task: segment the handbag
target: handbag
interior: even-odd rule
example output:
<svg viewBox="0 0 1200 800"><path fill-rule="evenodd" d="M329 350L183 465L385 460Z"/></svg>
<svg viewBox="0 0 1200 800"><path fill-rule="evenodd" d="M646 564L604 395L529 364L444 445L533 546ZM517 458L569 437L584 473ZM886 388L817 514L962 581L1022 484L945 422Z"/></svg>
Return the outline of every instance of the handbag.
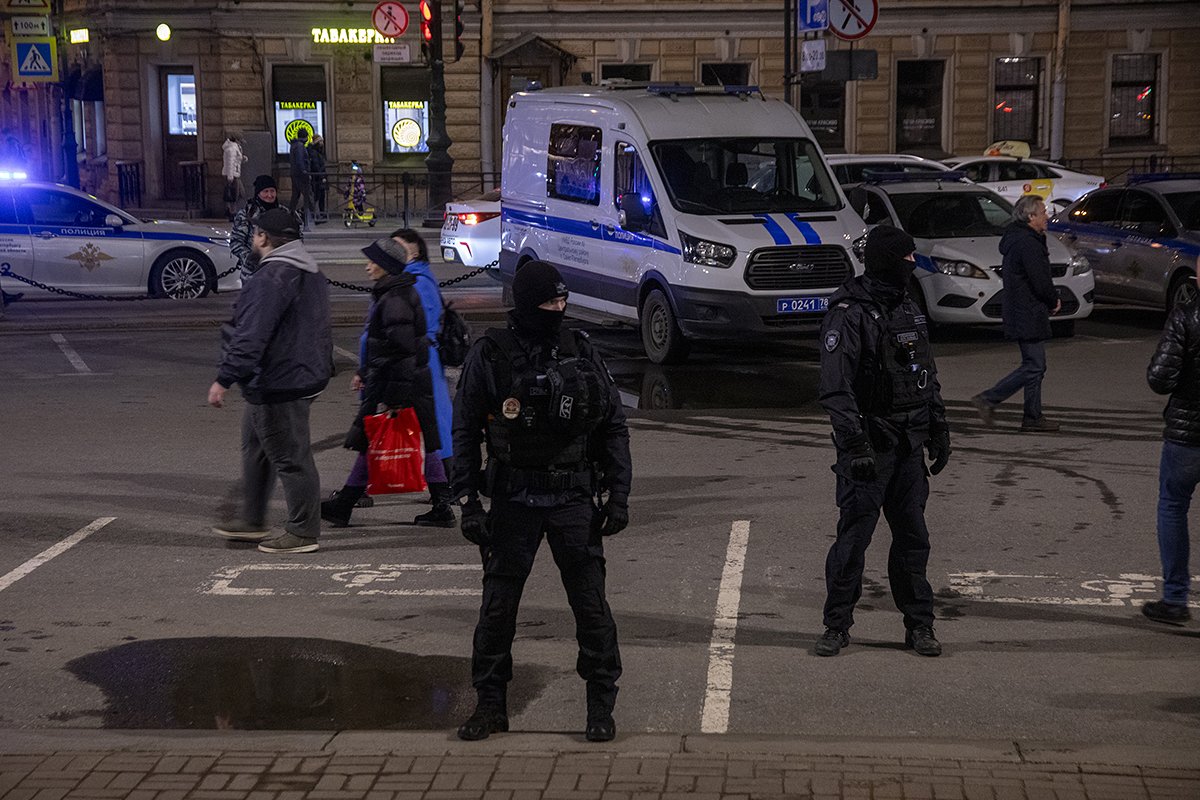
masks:
<svg viewBox="0 0 1200 800"><path fill-rule="evenodd" d="M420 426L414 409L409 407L378 414L366 416L363 422L368 441L368 494L373 495L419 492L427 488L424 473L425 454Z"/></svg>

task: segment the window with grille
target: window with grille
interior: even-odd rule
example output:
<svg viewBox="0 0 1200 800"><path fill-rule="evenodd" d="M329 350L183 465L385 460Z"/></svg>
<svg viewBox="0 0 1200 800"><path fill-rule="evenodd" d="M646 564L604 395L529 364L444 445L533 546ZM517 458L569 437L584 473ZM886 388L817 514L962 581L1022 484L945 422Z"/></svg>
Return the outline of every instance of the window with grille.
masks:
<svg viewBox="0 0 1200 800"><path fill-rule="evenodd" d="M1042 77L1042 59L1029 57L1007 57L996 60L995 65L993 113L993 140L1016 140L1035 145L1040 141L1040 92Z"/></svg>
<svg viewBox="0 0 1200 800"><path fill-rule="evenodd" d="M1116 145L1152 144L1156 142L1157 135L1156 116L1160 56L1156 54L1121 54L1113 56L1110 100L1109 143Z"/></svg>

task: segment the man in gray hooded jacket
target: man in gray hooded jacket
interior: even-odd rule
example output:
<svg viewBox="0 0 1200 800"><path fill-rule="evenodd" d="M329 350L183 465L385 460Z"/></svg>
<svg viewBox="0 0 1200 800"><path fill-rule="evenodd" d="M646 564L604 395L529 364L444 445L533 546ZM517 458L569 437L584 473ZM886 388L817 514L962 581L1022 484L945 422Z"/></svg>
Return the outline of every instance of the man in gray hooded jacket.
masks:
<svg viewBox="0 0 1200 800"><path fill-rule="evenodd" d="M209 405L222 408L227 390L236 383L241 386L247 404L242 423L243 498L240 519L213 528L216 533L230 541L260 542L258 550L270 553L303 553L315 551L320 527L320 493L318 472L312 455L309 421L310 403L326 386L332 374L332 345L330 307L325 277L300 241L296 218L284 208L264 212L256 219L252 242L262 261L253 281L246 282L237 302L234 321L223 330L224 342L218 375L208 392ZM265 520L270 494L277 474L283 487L289 515L282 535L273 535Z"/></svg>

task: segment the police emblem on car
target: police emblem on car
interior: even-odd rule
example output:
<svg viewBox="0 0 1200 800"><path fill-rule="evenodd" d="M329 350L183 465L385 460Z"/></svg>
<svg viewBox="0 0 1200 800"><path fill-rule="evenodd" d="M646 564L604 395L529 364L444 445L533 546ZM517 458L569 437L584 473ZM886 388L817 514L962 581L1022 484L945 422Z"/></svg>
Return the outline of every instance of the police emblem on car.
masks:
<svg viewBox="0 0 1200 800"><path fill-rule="evenodd" d="M832 352L836 349L840 342L840 332L835 330L827 331L824 341L824 346L828 352Z"/></svg>

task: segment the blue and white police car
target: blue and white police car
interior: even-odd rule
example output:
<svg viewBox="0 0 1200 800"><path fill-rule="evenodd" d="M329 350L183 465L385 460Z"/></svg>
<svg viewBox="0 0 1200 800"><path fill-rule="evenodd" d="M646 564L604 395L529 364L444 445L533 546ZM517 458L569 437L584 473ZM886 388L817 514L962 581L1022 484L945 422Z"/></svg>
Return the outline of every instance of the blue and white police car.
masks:
<svg viewBox="0 0 1200 800"><path fill-rule="evenodd" d="M203 225L163 220L143 220L85 193L64 185L29 181L23 172L0 171L0 266L7 265L7 274L0 275L0 284L6 292L46 293L43 289L15 279L19 275L45 285L70 291L102 295L149 295L178 299L200 297L214 290L233 290L241 287L238 271L217 279L236 264L229 250L229 232Z"/></svg>
<svg viewBox="0 0 1200 800"><path fill-rule="evenodd" d="M998 194L964 179L961 173L948 172L931 175L891 173L874 176L871 181L846 189L850 204L869 226L888 224L905 229L916 241L915 298L931 322L941 324L1000 322L1002 290L1000 240L1005 228L1012 220L1013 206ZM1051 235L1046 239L1050 254L1052 278L1063 306L1052 322L1057 335L1071 335L1074 320L1087 317L1093 311L1095 280L1087 259L1074 255Z"/></svg>

